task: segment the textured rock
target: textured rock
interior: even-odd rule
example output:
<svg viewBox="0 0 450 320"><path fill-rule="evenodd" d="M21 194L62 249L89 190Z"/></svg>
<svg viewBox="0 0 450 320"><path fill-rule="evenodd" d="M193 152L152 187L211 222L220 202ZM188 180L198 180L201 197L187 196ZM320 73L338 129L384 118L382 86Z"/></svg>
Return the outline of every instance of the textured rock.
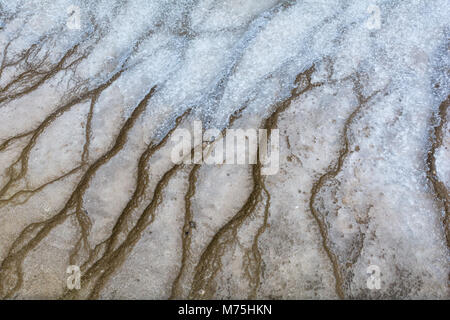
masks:
<svg viewBox="0 0 450 320"><path fill-rule="evenodd" d="M450 260L449 201L450 167L449 94L449 34L450 8L447 1L360 1L190 0L42 1L0 0L0 297L16 299L45 298L89 299L159 299L178 298L201 299L339 299L352 298L449 299ZM204 129L267 129L271 141L279 142L279 168L267 176L260 156L255 164L174 163L175 129L194 130L194 121L201 121ZM81 289L68 288L68 266L81 268ZM206 150L223 142L220 138L191 146Z"/></svg>

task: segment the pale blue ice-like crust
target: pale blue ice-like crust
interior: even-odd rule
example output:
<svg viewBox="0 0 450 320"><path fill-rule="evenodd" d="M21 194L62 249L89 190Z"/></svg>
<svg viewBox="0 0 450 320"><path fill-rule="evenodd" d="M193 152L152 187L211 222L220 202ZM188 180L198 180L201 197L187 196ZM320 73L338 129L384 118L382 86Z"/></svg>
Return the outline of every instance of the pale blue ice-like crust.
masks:
<svg viewBox="0 0 450 320"><path fill-rule="evenodd" d="M153 86L157 89L140 121L141 129L130 139L129 150L142 150L141 142L159 141L173 125L175 119L191 108L193 117L202 121L205 128L225 128L234 112L242 109L249 118L263 118L270 115L277 103L290 97L297 75L315 65L312 82L323 83L322 87L295 105L306 114L303 118L291 113L291 119L282 119L287 128L296 128L296 123L314 121L313 113L337 120L338 127L357 105L357 97L351 90L351 81L358 77L362 97L378 94L360 113L348 136L352 148L357 145L360 153L349 153L344 169L319 193L324 210L340 212L339 219L331 215L324 218L329 226L330 246L343 266L352 259L354 243L359 241L360 232L341 237L342 224L356 223L351 210L367 211L372 223L360 230L367 238L346 288L348 296L365 297L365 267L386 253L386 261L376 261L389 277L385 284L391 287L379 297L448 298L448 280L450 256L441 222L444 212L427 177L426 167L427 153L432 143L432 128L444 120L437 117L439 106L450 93L449 68L450 5L448 0L373 1L369 0L339 1L217 0L0 0L0 63L12 65L2 69L0 76L0 143L32 128L65 101L115 79L114 88L100 94L92 122L91 157L99 156L117 132L119 125L129 118L138 103ZM74 47L76 52L64 63L70 67L60 70L44 81L32 92L10 99L22 89L18 86L8 87L8 83L29 66L37 66L43 58L50 68ZM447 125L444 129L443 146L436 151L437 177L449 188L449 134ZM313 157L329 161L314 168L304 184L309 185L336 160L337 148L324 144ZM267 262L267 274L282 278L275 270L276 261L268 248L261 258ZM316 135L341 137L342 130L329 124ZM40 48L29 59L13 63L30 47ZM262 285L259 297L270 298L271 285ZM300 293L280 290L279 297L305 297ZM74 18L68 8L79 9L79 27L73 25ZM0 158L3 185L8 160ZM66 120L72 125L82 117L76 114ZM325 289L318 297L336 297ZM401 289L398 279L405 279L406 287ZM417 278L417 288L406 282ZM89 109L87 104L79 107L82 113ZM0 261L5 255L6 245L0 252ZM298 125L306 133L314 129ZM273 177L266 183L281 183ZM71 133L61 133L61 141ZM301 260L300 253L291 258Z"/></svg>

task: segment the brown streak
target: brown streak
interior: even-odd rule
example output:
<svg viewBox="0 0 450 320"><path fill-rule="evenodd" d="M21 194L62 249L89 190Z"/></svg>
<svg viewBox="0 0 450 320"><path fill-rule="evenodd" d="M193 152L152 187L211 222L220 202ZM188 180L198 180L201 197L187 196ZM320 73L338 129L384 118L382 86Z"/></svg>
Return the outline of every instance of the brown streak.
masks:
<svg viewBox="0 0 450 320"><path fill-rule="evenodd" d="M450 199L449 191L443 182L439 180L437 175L436 156L436 151L443 145L444 135L444 129L447 123L447 112L450 101L450 95L440 104L438 112L439 125L435 126L432 135L435 138L430 137L430 141L432 141L432 145L427 157L427 176L433 186L437 198L443 205L445 211L445 215L442 220L447 244L447 247L450 248L450 228L449 221L450 211L449 207Z"/></svg>

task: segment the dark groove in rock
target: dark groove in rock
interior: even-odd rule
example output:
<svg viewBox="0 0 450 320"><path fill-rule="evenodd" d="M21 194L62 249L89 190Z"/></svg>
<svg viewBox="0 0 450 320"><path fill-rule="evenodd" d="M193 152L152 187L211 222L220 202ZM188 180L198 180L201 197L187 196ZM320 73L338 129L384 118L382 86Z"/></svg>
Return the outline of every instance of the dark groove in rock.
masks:
<svg viewBox="0 0 450 320"><path fill-rule="evenodd" d="M322 214L315 207L315 201L318 194L327 181L337 176L342 169L345 160L350 150L350 144L348 134L351 125L355 119L369 100L370 100L381 91L377 91L365 99L361 92L361 87L358 74L354 78L354 91L358 100L358 104L357 106L345 121L342 137L342 146L339 152L336 164L330 166L327 172L320 176L320 178L313 183L309 204L309 208L319 228L322 239L322 245L328 257L331 262L336 283L335 284L336 293L340 299L344 299L346 296L343 286L344 286L344 280L337 256L336 255L331 248L331 244L328 235L328 230Z"/></svg>
<svg viewBox="0 0 450 320"><path fill-rule="evenodd" d="M215 292L214 278L222 268L222 264L221 259L227 246L231 245L235 239L239 228L255 209L261 199L261 192L265 189L263 179L261 173L261 164L258 153L257 160L257 164L253 165L252 175L253 181L253 187L251 192L245 203L237 213L223 226L219 229L203 252L195 269L195 274L190 293L189 298L198 299L208 299L212 298ZM301 73L297 77L295 81L295 85L289 97L285 100L276 105L272 114L264 120L263 129L272 129L276 128L279 115L288 108L292 101L299 96L309 90L321 84L311 84L311 76L314 71L314 65L312 67ZM257 247L257 241L260 235L265 229L264 224L259 230L253 244L253 254L256 258L256 263L258 264L256 277L249 280L253 282L257 279L257 284L254 283L250 296L255 295L259 284L259 273L261 260L256 257L260 257ZM268 212L268 207L264 218L266 223Z"/></svg>
<svg viewBox="0 0 450 320"><path fill-rule="evenodd" d="M444 135L444 129L447 123L447 112L450 101L450 95L440 104L438 112L439 124L435 126L430 141L432 141L431 149L429 150L426 163L427 163L427 176L433 186L437 198L443 205L445 212L445 216L442 218L447 245L450 250L450 230L449 219L450 211L449 207L450 199L450 195L448 190L444 183L440 181L437 175L436 159L435 152L443 145Z"/></svg>
<svg viewBox="0 0 450 320"><path fill-rule="evenodd" d="M11 247L6 257L2 262L0 266L2 273L0 273L0 297L7 298L12 297L14 293L18 291L22 284L23 276L21 266L28 252L35 248L49 233L52 229L65 221L68 216L69 210L74 208L81 200L91 180L100 167L107 162L119 152L123 147L127 139L128 134L140 115L145 111L148 101L155 91L156 87L153 87L145 96L134 110L131 115L124 124L116 138L115 142L111 149L104 154L89 167L81 179L76 188L63 208L53 217L45 221L31 224L22 231Z"/></svg>

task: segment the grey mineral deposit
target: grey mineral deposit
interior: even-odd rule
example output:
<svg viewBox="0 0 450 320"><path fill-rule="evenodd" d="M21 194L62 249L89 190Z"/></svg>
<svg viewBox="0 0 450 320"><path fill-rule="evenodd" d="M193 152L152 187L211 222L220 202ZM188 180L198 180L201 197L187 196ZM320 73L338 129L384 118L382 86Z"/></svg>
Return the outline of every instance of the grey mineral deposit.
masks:
<svg viewBox="0 0 450 320"><path fill-rule="evenodd" d="M450 54L450 4L448 0L304 0L0 0L0 299L449 299L450 251L449 208L450 166ZM266 132L274 167L270 168L259 153L264 146L237 149L248 154L245 163L208 163L207 157L220 155L216 146L223 145L229 129L241 129L248 133L240 147L251 146L251 132ZM183 161L173 161L181 132L193 132L196 123L201 123L201 132L214 131L219 135L195 138ZM192 155L200 150L200 159L189 161Z"/></svg>

